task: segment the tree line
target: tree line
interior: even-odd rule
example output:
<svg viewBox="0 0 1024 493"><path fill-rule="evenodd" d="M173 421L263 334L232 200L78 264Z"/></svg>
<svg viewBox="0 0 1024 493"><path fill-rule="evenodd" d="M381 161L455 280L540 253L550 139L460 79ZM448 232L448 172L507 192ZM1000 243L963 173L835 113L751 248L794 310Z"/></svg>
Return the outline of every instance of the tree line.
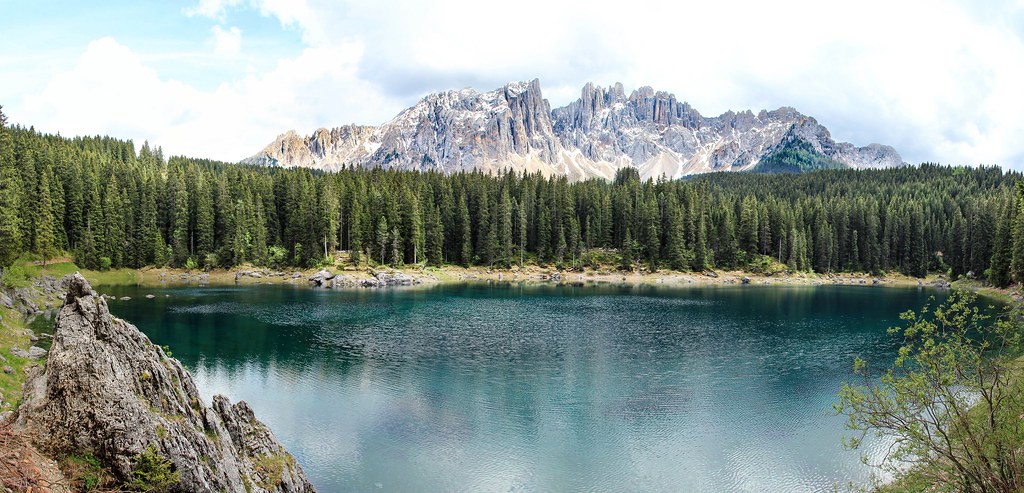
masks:
<svg viewBox="0 0 1024 493"><path fill-rule="evenodd" d="M26 252L46 259L69 251L80 266L95 269L157 265L192 268L225 268L243 264L310 267L332 262L334 251L350 251L352 261L375 265L452 264L508 267L530 263L576 269L617 264L624 269L699 271L719 268L757 271L898 272L919 277L935 271L957 276L985 277L999 286L1024 281L1024 220L1018 174L993 167L968 168L927 165L880 170L830 170L801 174L716 173L685 180L641 180L635 168L621 169L614 179L570 182L565 178L512 172L490 175L477 172L442 173L353 168L327 173L301 169L263 168L175 156L166 159L160 149L144 144L137 153L133 142L107 137L63 137L1 122L0 127L0 265L9 265Z"/></svg>

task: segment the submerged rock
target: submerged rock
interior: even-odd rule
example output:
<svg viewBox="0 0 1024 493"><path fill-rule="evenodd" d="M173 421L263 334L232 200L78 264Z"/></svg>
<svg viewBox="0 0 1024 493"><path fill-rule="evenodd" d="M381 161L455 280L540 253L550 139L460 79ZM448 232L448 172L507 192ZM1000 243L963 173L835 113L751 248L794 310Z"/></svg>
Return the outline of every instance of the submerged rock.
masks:
<svg viewBox="0 0 1024 493"><path fill-rule="evenodd" d="M33 369L26 384L24 400L15 417L15 427L32 437L35 446L54 455L92 453L121 481L130 480L137 457L149 447L172 463L181 480L170 489L176 492L220 491L291 492L314 491L299 465L244 402L231 405L224 396L215 396L212 407L203 403L192 379L177 360L169 357L134 326L109 314L106 300L96 294L84 278L76 273L71 279L63 307L57 317L52 347L45 366Z"/></svg>

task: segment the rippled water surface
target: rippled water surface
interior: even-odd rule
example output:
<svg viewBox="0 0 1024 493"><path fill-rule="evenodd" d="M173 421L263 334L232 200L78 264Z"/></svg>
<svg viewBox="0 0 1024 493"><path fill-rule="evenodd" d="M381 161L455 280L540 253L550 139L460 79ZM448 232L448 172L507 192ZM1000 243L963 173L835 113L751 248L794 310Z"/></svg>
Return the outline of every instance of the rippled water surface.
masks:
<svg viewBox="0 0 1024 493"><path fill-rule="evenodd" d="M133 300L109 302L113 313L136 324L158 344L165 345L194 373L200 391L208 398L218 392L249 403L297 458L320 491L599 491L778 492L823 491L869 478L856 453L841 449L842 419L826 415L855 354L889 362L897 346L884 332L902 310L921 307L936 292L872 287L730 287L700 288L536 287L468 285L415 290L332 291L276 286L233 288L164 289L128 288L107 291Z"/></svg>

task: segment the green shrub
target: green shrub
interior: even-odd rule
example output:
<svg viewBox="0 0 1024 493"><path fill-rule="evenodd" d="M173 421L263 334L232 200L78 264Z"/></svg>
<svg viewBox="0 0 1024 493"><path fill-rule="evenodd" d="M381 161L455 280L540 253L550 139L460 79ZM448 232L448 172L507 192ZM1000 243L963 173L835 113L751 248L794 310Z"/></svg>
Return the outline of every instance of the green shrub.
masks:
<svg viewBox="0 0 1024 493"><path fill-rule="evenodd" d="M210 270L219 266L220 260L219 256L215 253L208 253L204 259L204 266L206 270Z"/></svg>
<svg viewBox="0 0 1024 493"><path fill-rule="evenodd" d="M110 270L112 266L112 260L108 257L100 257L99 262L99 270L104 271Z"/></svg>
<svg viewBox="0 0 1024 493"><path fill-rule="evenodd" d="M288 252L285 248L278 246L273 246L269 248L268 262L270 267L277 269L284 267L287 261Z"/></svg>
<svg viewBox="0 0 1024 493"><path fill-rule="evenodd" d="M133 477L125 486L126 491L141 492L164 492L180 481L180 473L176 471L173 462L159 454L154 446L151 445L136 458L132 473Z"/></svg>
<svg viewBox="0 0 1024 493"><path fill-rule="evenodd" d="M768 276L779 274L784 272L788 269L786 265L779 262L775 259L769 256L761 255L753 255L747 266L747 270L752 273L765 275Z"/></svg>

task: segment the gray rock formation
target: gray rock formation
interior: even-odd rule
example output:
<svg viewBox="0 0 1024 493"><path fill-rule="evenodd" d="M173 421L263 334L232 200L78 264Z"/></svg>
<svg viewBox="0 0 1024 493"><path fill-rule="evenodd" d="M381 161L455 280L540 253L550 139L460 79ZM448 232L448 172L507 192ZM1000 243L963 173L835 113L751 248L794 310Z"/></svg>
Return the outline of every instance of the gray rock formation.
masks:
<svg viewBox="0 0 1024 493"><path fill-rule="evenodd" d="M554 111L543 97L539 81L511 83L497 90L481 93L471 89L431 94L379 127L351 125L330 130L320 129L305 138L290 130L246 162L252 164L308 167L332 170L348 165L452 172L477 169L491 173L508 168L569 176L572 180L594 177L611 178L620 167L637 166L642 177L678 177L702 172L748 170L777 149L787 134L805 141L811 149L829 159L856 168L898 166L903 161L893 148L877 144L861 147L833 141L826 128L792 108L758 112L730 112L709 119L671 94L643 86L627 96L619 83L606 89L587 83L579 99Z"/></svg>
<svg viewBox="0 0 1024 493"><path fill-rule="evenodd" d="M22 358L31 359L38 359L46 355L47 351L44 349L36 346L32 346L27 350L19 348L14 348L10 349L11 354Z"/></svg>
<svg viewBox="0 0 1024 493"><path fill-rule="evenodd" d="M298 492L314 491L298 464L243 402L232 405L222 396L215 397L211 408L203 403L189 374L135 327L110 315L106 301L95 293L84 278L76 273L70 280L64 306L58 314L53 342L45 367L36 367L26 383L24 400L15 417L15 427L32 438L35 447L53 454L89 452L108 465L119 480L131 479L135 459L150 446L173 463L181 478L172 490L183 492L216 491Z"/></svg>
<svg viewBox="0 0 1024 493"><path fill-rule="evenodd" d="M366 287L410 286L416 284L421 284L420 280L410 275L399 272L385 272L381 271L374 274L372 278L361 281L361 286Z"/></svg>
<svg viewBox="0 0 1024 493"><path fill-rule="evenodd" d="M309 278L309 281L312 285L320 287L331 287L330 281L332 281L336 276L335 274L330 272L325 269L322 269L316 273Z"/></svg>

